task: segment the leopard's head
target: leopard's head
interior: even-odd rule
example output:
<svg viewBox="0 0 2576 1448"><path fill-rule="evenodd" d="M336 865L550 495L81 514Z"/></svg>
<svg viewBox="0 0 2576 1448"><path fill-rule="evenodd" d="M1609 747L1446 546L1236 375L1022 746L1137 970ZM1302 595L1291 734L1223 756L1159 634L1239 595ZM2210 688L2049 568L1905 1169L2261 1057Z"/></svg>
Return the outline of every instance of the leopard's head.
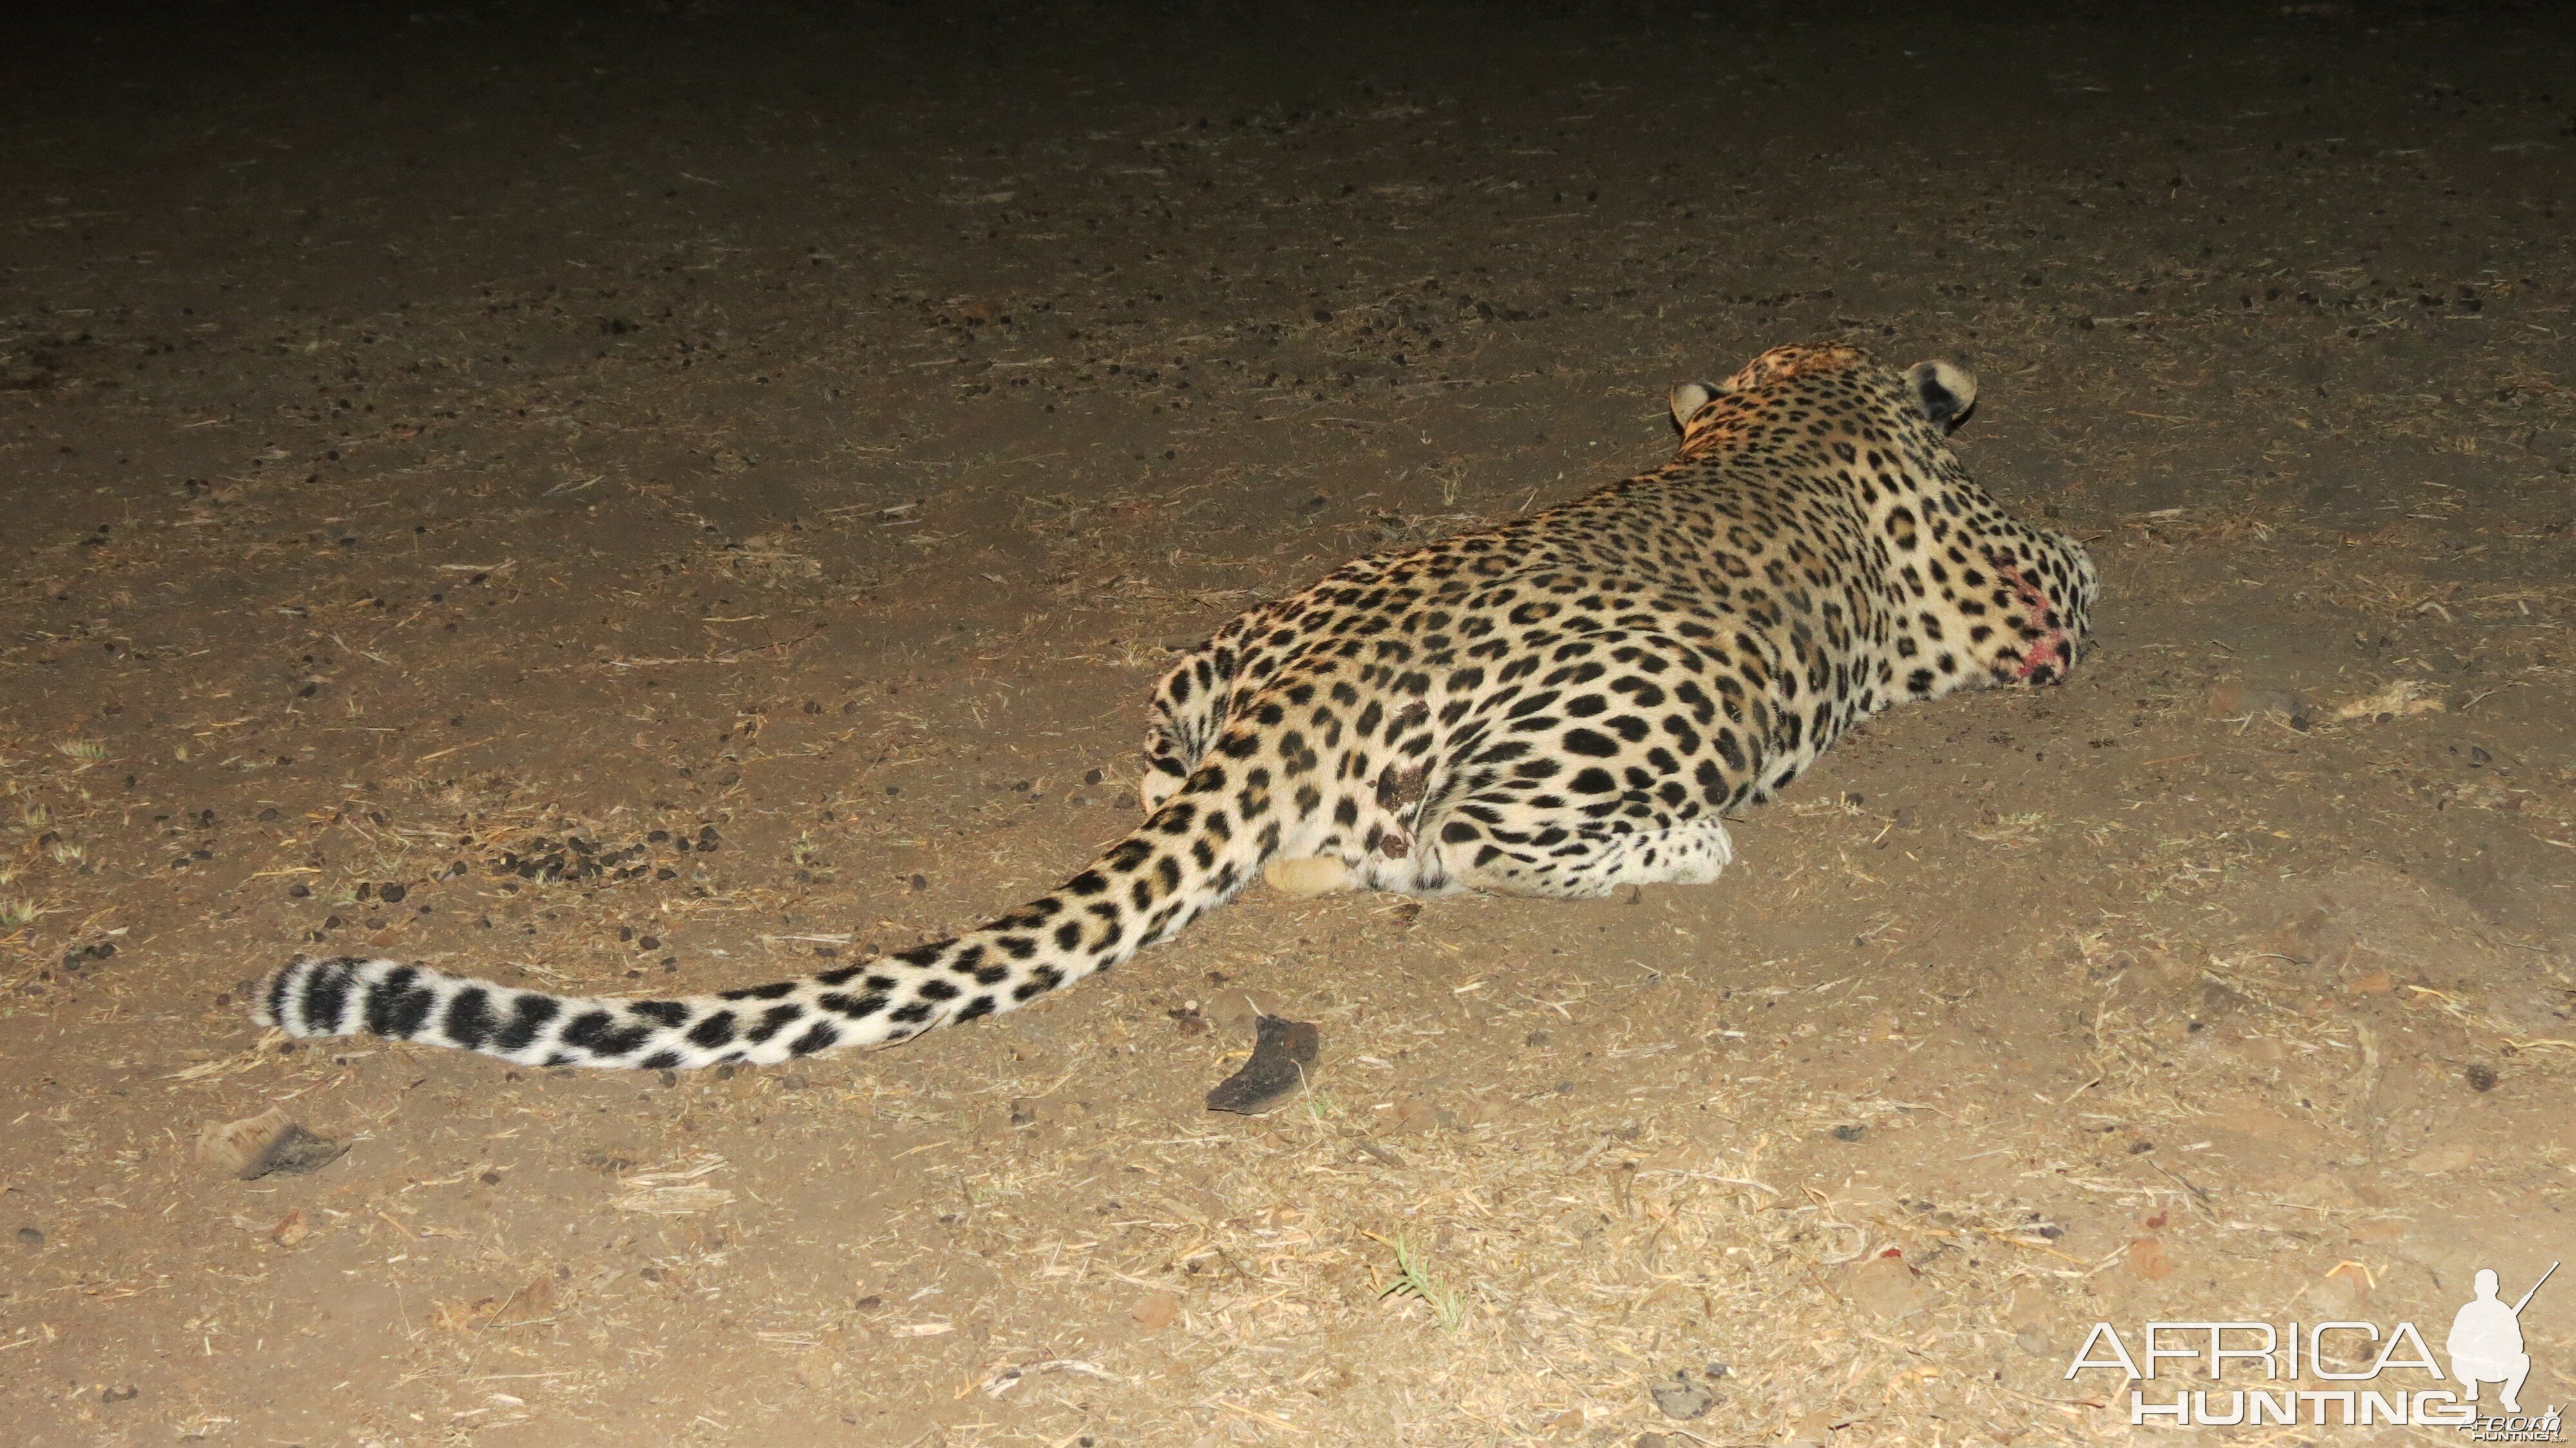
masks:
<svg viewBox="0 0 2576 1448"><path fill-rule="evenodd" d="M2093 561L2080 543L2062 533L2004 518L2005 526L1990 530L1978 548L1990 578L1983 597L1988 612L1969 623L1969 648L1994 683L2039 685L2061 681L2090 649L2090 624L2099 585Z"/></svg>
<svg viewBox="0 0 2576 1448"><path fill-rule="evenodd" d="M1957 669L1957 686L2052 683L2062 680L2089 649L2090 620L2099 585L2094 565L2085 548L2066 534L2015 519L1970 479L1946 441L1974 408L1979 388L1974 373L1945 360L1918 363L1890 379L1896 384L1891 408L1915 434L1926 487L1915 504L1923 533L1918 560L1951 617L1941 631L1942 672Z"/></svg>
<svg viewBox="0 0 2576 1448"><path fill-rule="evenodd" d="M1778 347L1760 355L1720 384L1684 383L1670 397L1685 457L1725 448L1741 428L1769 419L1813 454L1808 464L1842 479L1887 545L1900 679L1911 693L1929 697L1959 688L2060 681L2085 651L2098 584L2093 562L2079 543L2062 533L2016 520L1970 479L1948 441L1976 405L1979 389L1974 373L1949 361L1926 361L1900 371L1884 367L1859 348L1829 344ZM1839 457L1822 450L1845 442Z"/></svg>
<svg viewBox="0 0 2576 1448"><path fill-rule="evenodd" d="M1881 371L1866 352L1856 347L1833 344L1794 344L1772 348L1751 360L1721 382L1690 381L1675 386L1668 397L1672 416L1682 434L1684 453L1736 410L1724 404L1786 394L1803 378L1810 385L1832 373L1855 377ZM1974 377L1946 364L1924 364L1944 367L1955 377L1964 378L1967 392L1943 427L1965 413L1974 396Z"/></svg>

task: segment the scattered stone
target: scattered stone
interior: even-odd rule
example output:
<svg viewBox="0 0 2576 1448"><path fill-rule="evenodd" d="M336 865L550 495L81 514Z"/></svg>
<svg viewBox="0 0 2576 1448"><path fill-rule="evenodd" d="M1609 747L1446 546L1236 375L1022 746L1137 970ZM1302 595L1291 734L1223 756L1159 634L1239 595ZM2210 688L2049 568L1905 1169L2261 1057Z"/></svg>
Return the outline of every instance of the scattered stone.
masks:
<svg viewBox="0 0 2576 1448"><path fill-rule="evenodd" d="M1219 1032L1231 1033L1251 1028L1262 1013L1248 996L1240 992L1219 991L1200 1005L1200 1014L1210 1027Z"/></svg>
<svg viewBox="0 0 2576 1448"><path fill-rule="evenodd" d="M2420 1152L2406 1162L2408 1169L2420 1175L2440 1175L2463 1168L2476 1160L2475 1146L2467 1142L2451 1142Z"/></svg>
<svg viewBox="0 0 2576 1448"><path fill-rule="evenodd" d="M1900 1249L1889 1248L1879 1255L1853 1267L1845 1274L1843 1292L1851 1301L1877 1318L1893 1320L1913 1315L1928 1307L1928 1296L1921 1285L1918 1272L1905 1261Z"/></svg>
<svg viewBox="0 0 2576 1448"><path fill-rule="evenodd" d="M115 1404L132 1401L139 1396L139 1387L129 1384L112 1387L102 1387L99 1396L102 1403Z"/></svg>
<svg viewBox="0 0 2576 1448"><path fill-rule="evenodd" d="M1423 1099L1407 1097L1394 1102L1391 1112L1393 1130L1407 1133L1418 1132L1436 1127L1454 1128L1459 1121L1455 1113Z"/></svg>
<svg viewBox="0 0 2576 1448"><path fill-rule="evenodd" d="M1143 1294L1130 1308L1130 1317L1148 1331L1159 1331L1172 1325L1180 1316L1182 1304L1178 1295L1168 1291L1156 1291Z"/></svg>
<svg viewBox="0 0 2576 1448"><path fill-rule="evenodd" d="M794 1368L794 1375L801 1384L810 1389L823 1389L829 1387L841 1372L841 1363L838 1355L828 1348L818 1346L798 1356Z"/></svg>
<svg viewBox="0 0 2576 1448"><path fill-rule="evenodd" d="M1314 1024L1291 1021L1283 1017L1264 1015L1256 1018L1256 1049L1243 1067L1207 1094L1207 1109L1254 1116L1278 1108L1306 1082L1308 1070L1317 1060L1320 1036Z"/></svg>
<svg viewBox="0 0 2576 1448"><path fill-rule="evenodd" d="M301 1210L291 1210L270 1232L271 1239L279 1246L291 1248L298 1245L309 1237L311 1231Z"/></svg>
<svg viewBox="0 0 2576 1448"><path fill-rule="evenodd" d="M2127 1266L2134 1275L2149 1280L2159 1280L2171 1275L2178 1265L2158 1238L2149 1234L2133 1240L2126 1251Z"/></svg>
<svg viewBox="0 0 2576 1448"><path fill-rule="evenodd" d="M2463 1078L2473 1091L2483 1093L2493 1090L2500 1078L2494 1068L2483 1063L2471 1063L2463 1068Z"/></svg>
<svg viewBox="0 0 2576 1448"><path fill-rule="evenodd" d="M2246 938L2240 945L2256 951L2280 955L2292 961L2338 971L2355 964L2360 950L2354 927L2347 913L2320 905L2285 917L2268 930ZM2197 968L2177 979L2177 985L2188 988L2200 983Z"/></svg>
<svg viewBox="0 0 2576 1448"><path fill-rule="evenodd" d="M15 1239L20 1246L31 1249L42 1247L46 1239L43 1230L33 1226L23 1226L15 1230Z"/></svg>
<svg viewBox="0 0 2576 1448"><path fill-rule="evenodd" d="M282 1108L273 1108L256 1116L206 1126L197 1138L196 1153L201 1161L245 1180L254 1180L272 1173L310 1174L346 1153L349 1143L315 1135L287 1117Z"/></svg>
<svg viewBox="0 0 2576 1448"><path fill-rule="evenodd" d="M2012 1295L2012 1302L2004 1311L2004 1322L2012 1331L2012 1345L2035 1358L2067 1358L2060 1350L2072 1344L2066 1341L2066 1322L2043 1290L2026 1286Z"/></svg>
<svg viewBox="0 0 2576 1448"><path fill-rule="evenodd" d="M1715 1394L1705 1387L1689 1381L1687 1370L1676 1370L1671 1381L1650 1383L1649 1393L1657 1409L1667 1417L1679 1420L1692 1420L1704 1416L1715 1405Z"/></svg>
<svg viewBox="0 0 2576 1448"><path fill-rule="evenodd" d="M1777 1448L1824 1448L1830 1441L1834 1430L1845 1420L1827 1411L1807 1414L1789 1426L1784 1432Z"/></svg>
<svg viewBox="0 0 2576 1448"><path fill-rule="evenodd" d="M2311 727L2312 715L2306 702L2296 693L2230 682L2218 685L2211 690L2205 702L2204 714L2212 720L2238 720L2259 717L2275 718L2302 732Z"/></svg>

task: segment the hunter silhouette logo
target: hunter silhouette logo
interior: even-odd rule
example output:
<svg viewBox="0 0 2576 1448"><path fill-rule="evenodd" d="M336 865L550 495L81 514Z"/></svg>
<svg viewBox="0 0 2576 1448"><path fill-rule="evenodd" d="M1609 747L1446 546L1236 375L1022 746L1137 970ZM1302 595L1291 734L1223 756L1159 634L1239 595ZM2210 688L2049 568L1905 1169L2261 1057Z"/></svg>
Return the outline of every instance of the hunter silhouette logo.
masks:
<svg viewBox="0 0 2576 1448"><path fill-rule="evenodd" d="M2480 1269L2475 1276L2476 1297L2457 1312L2446 1343L2455 1375L2464 1386L2467 1402L2478 1402L2481 1382L2501 1383L2500 1404L2508 1414L2520 1414L2518 1396L2532 1365L2523 1345L2519 1315L2560 1264L2553 1262L2549 1270L2509 1308L2498 1297L2499 1275L2491 1269Z"/></svg>
<svg viewBox="0 0 2576 1448"><path fill-rule="evenodd" d="M2176 1426L2413 1425L2460 1428L2476 1442L2564 1442L2559 1408L2526 1415L2519 1398L2532 1370L2520 1316L2561 1264L2554 1262L2516 1301L2502 1299L2498 1272L2481 1268L2474 1276L2474 1297L2456 1311L2445 1344L2448 1375L2413 1322L2397 1322L2390 1330L2364 1320L2275 1325L2254 1321L2146 1322L2137 1353L2110 1323L2097 1323L2064 1372L2069 1381L2086 1370L2120 1370L2130 1381L2130 1424L2160 1421ZM2202 1384L2159 1401L2143 1386L2187 1372ZM2502 1416L2487 1414L2480 1401L2481 1388L2495 1384ZM2258 1377L2263 1385L2220 1386L2232 1361L2241 1381Z"/></svg>

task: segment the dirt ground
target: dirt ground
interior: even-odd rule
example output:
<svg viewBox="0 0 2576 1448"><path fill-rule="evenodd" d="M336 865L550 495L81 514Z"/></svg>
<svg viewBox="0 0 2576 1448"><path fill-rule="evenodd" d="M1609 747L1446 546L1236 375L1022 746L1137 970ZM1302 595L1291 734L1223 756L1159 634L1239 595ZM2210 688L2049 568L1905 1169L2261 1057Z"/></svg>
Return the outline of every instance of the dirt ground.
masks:
<svg viewBox="0 0 2576 1448"><path fill-rule="evenodd" d="M1760 6L800 8L656 3L83 19L14 41L0 263L0 1436L21 1444L1987 1444L2129 1440L2128 1383L2067 1368L2095 1322L2408 1320L2435 1344L2482 1266L2513 1296L2576 1247L2576 893L2576 352L2576 20L2553 6L2328 4L1945 11ZM548 1073L369 1040L288 1043L247 1023L245 984L298 950L385 954L596 993L746 985L967 927L1051 885L1133 821L1142 692L1177 646L1351 556L1512 514L1667 457L1666 388L1818 338L1972 364L1985 388L1959 449L2000 499L2088 539L2104 578L2097 652L2066 686L1898 710L1740 825L1727 880L1585 904L1246 895L1182 938L1039 1008L879 1054L696 1075ZM1270 1117L1209 1114L1260 1009L1320 1025L1311 1092ZM349 1150L314 1173L240 1181L196 1154L200 1130L276 1107ZM2576 1279L2558 1279L2524 1313L2531 1409L2576 1400ZM2461 1442L2453 1428L2191 1429L2208 1442Z"/></svg>

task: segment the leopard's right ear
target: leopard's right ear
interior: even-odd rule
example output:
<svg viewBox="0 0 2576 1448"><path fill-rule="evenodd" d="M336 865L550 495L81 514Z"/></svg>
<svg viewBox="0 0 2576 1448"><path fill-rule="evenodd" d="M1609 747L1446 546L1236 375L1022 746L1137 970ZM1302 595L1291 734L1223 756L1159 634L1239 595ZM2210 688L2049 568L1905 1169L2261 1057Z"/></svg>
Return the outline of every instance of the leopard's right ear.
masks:
<svg viewBox="0 0 2576 1448"><path fill-rule="evenodd" d="M1673 388L1669 400L1674 424L1687 435L1689 420L1696 412L1718 395L1717 390L1705 382L1694 381L1684 383Z"/></svg>
<svg viewBox="0 0 2576 1448"><path fill-rule="evenodd" d="M1934 360L1917 364L1907 372L1908 389L1917 410L1944 433L1955 429L1973 407L1978 393L1977 379L1971 371L1946 361Z"/></svg>

